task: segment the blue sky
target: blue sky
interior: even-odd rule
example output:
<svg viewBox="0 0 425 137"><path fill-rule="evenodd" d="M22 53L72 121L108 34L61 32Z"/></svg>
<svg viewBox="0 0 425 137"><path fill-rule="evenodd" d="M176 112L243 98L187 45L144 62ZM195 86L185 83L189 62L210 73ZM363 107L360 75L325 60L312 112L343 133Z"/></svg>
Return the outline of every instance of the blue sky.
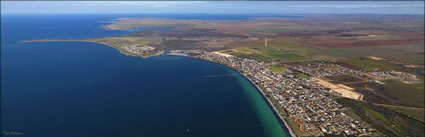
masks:
<svg viewBox="0 0 425 137"><path fill-rule="evenodd" d="M90 14L97 13L142 13L146 14L157 13L164 13L171 14L188 13L231 14L251 14L255 13L260 14L264 13L285 14L347 14L358 13L381 14L424 14L424 2L422 1L405 2L399 1L363 1L353 2L317 1L312 2L306 1L295 2L293 1L286 2L272 1L265 1L261 2L257 1L253 2L247 1L73 1L1 1L1 14L65 14L86 13Z"/></svg>

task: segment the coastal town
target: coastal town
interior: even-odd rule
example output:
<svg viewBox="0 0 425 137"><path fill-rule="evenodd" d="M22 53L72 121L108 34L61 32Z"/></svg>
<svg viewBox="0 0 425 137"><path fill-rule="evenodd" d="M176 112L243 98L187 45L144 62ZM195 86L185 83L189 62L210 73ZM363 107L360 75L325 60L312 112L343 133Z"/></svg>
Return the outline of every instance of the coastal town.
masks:
<svg viewBox="0 0 425 137"><path fill-rule="evenodd" d="M163 51L155 51L156 48L151 46L140 46L134 45L130 45L128 46L124 46L120 48L124 51L123 53L131 55L135 55L140 56L146 58L150 56L154 56L158 55L163 54Z"/></svg>
<svg viewBox="0 0 425 137"><path fill-rule="evenodd" d="M154 50L156 48L149 46L141 46L131 45L129 46L125 46L122 48L129 52L135 54L144 54Z"/></svg>
<svg viewBox="0 0 425 137"><path fill-rule="evenodd" d="M331 135L354 136L359 136L368 135L377 131L364 121L350 117L344 111L346 108L332 99L331 95L337 95L339 94L331 89L327 88L316 82L314 77L330 76L352 74L362 76L365 72L354 70L348 68L333 64L320 63L316 64L310 64L307 66L314 67L320 66L322 67L331 65L335 69L318 72L314 72L307 68L299 66L292 66L286 70L286 73L278 73L267 70L264 62L260 62L252 59L242 58L229 55L224 55L221 53L207 52L199 50L180 50L178 51L172 51L171 55L180 55L189 56L218 63L235 69L248 78L258 87L269 102L279 114L285 125L290 127L289 131L292 136L324 136ZM303 73L311 77L306 78L299 78L292 74L294 72ZM391 73L373 73L373 75L382 75L384 76L391 75Z"/></svg>

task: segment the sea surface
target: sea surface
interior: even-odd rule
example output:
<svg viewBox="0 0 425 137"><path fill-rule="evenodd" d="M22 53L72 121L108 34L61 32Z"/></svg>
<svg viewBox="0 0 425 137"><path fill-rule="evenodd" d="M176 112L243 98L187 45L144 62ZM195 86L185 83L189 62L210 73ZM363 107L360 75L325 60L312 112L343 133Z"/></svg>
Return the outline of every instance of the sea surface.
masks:
<svg viewBox="0 0 425 137"><path fill-rule="evenodd" d="M52 42L24 43L23 40L74 38L88 38L120 35L129 33L133 31L121 31L105 30L101 28L102 21L106 21L119 17L129 17L138 15L2 15L1 20L1 128L3 137L8 133L23 133L18 136L41 137L117 137L121 136L126 137L138 136L145 137L282 137L289 136L286 129L279 121L266 101L252 84L237 72L224 66L202 60L186 57L162 55L145 59L121 54L116 49L100 44L81 42ZM202 16L150 15L159 17L182 18L198 17L202 19L217 19L248 18L243 16L224 16L208 15ZM225 76L218 76L224 74L234 74Z"/></svg>

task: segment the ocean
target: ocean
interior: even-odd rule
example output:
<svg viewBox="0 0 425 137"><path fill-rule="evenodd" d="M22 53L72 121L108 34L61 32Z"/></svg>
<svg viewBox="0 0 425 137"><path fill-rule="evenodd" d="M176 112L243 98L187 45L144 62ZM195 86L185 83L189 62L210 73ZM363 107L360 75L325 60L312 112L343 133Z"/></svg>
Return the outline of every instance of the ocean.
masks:
<svg viewBox="0 0 425 137"><path fill-rule="evenodd" d="M138 15L71 15L2 15L1 20L1 128L3 137L12 132L23 133L19 136L39 137L120 137L230 137L284 137L289 136L286 127L279 122L272 109L253 85L236 71L224 66L206 61L187 57L163 55L146 58L127 56L115 49L101 44L82 42L48 42L24 43L22 40L85 38L112 36L131 33L132 31L105 30L101 28L105 21L120 17L134 17ZM202 19L240 19L249 18L244 16L191 15L140 15L145 16L177 18L187 18L194 17ZM215 77L210 77L211 75L235 74Z"/></svg>

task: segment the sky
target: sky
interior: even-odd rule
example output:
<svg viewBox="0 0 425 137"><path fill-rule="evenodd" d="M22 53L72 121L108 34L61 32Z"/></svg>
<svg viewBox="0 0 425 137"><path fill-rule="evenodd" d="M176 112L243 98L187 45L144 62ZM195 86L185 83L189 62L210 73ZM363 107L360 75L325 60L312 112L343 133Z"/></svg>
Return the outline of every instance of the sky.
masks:
<svg viewBox="0 0 425 137"><path fill-rule="evenodd" d="M309 14L420 14L424 15L424 1L353 1L338 2L336 1L301 1L297 2L293 1L282 2L276 1L194 1L1 1L1 14L78 14L82 13L89 14L105 14L109 13L122 14L130 13L149 14L236 14Z"/></svg>

